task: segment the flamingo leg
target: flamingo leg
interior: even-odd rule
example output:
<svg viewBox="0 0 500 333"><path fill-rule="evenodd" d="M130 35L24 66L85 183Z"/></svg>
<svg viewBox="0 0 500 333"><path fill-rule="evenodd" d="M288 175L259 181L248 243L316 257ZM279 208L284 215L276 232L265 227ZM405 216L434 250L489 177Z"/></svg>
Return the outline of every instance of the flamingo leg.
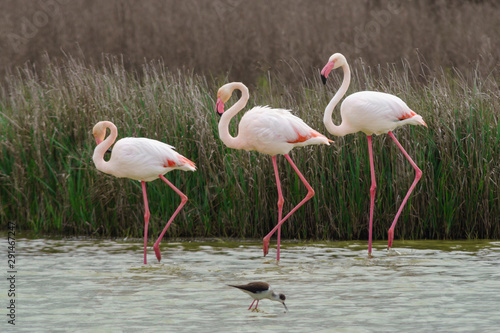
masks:
<svg viewBox="0 0 500 333"><path fill-rule="evenodd" d="M368 252L370 256L372 249L372 231L373 225L374 205L375 199L376 181L375 176L374 165L372 145L372 136L367 136L368 141L368 145L369 157L371 177L370 199L370 207L369 230L369 237Z"/></svg>
<svg viewBox="0 0 500 333"><path fill-rule="evenodd" d="M415 170L416 171L415 178L404 199L403 200L391 226L388 232L388 250L392 246L393 242L394 232L395 227L399 217L409 197L422 175L422 171L419 168L404 149L399 142L395 137L391 131L389 131L388 134L394 141L399 148Z"/></svg>
<svg viewBox="0 0 500 333"><path fill-rule="evenodd" d="M282 210L284 202L284 199L282 193L277 164L276 160L276 156L272 156L273 166L274 168L277 187L278 193L278 225L282 218ZM268 253L268 252L270 237L265 237L263 246L264 256ZM280 250L279 248L281 232L281 227L279 227L278 230L278 243L277 256L279 259L279 254Z"/></svg>
<svg viewBox="0 0 500 333"><path fill-rule="evenodd" d="M247 309L250 310L251 309L256 300L254 299L249 308Z"/></svg>
<svg viewBox="0 0 500 333"><path fill-rule="evenodd" d="M161 261L161 255L159 247L160 242L168 228L176 216L180 211L182 208L186 203L188 199L187 196L176 187L167 179L162 175L158 176L173 189L181 198L181 202L174 213L171 217L158 238L153 247L158 261Z"/></svg>
<svg viewBox="0 0 500 333"><path fill-rule="evenodd" d="M141 183L145 207L145 213L144 217L145 221L144 240L144 264L147 264L147 242L148 226L149 222L150 214L147 197L146 189L146 185L144 181L141 181Z"/></svg>
<svg viewBox="0 0 500 333"><path fill-rule="evenodd" d="M288 161L297 174L308 190L306 197L300 202L282 219L278 223L269 233L269 234L264 237L264 255L267 255L268 246L270 238L292 214L306 202L313 197L315 193L313 189L301 173L297 167L291 159L288 154L283 155ZM279 262L279 251L278 253L277 259ZM279 249L279 242L278 247ZM266 246L267 243L267 248Z"/></svg>

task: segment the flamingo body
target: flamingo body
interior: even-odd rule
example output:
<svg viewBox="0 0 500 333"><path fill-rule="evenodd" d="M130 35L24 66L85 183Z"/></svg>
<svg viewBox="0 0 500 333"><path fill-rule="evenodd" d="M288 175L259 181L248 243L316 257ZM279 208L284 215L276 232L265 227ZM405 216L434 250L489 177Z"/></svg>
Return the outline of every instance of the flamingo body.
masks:
<svg viewBox="0 0 500 333"><path fill-rule="evenodd" d="M343 122L349 125L351 133L362 132L367 135L380 134L384 134L408 123L412 123L415 119L410 119L413 117L421 117L411 110L404 101L395 95L380 92L370 91L361 91L347 96L341 105L341 114Z"/></svg>
<svg viewBox="0 0 500 333"><path fill-rule="evenodd" d="M156 140L145 138L123 138L116 142L112 151L110 160L105 163L105 167L102 171L119 178L128 178L139 181L144 181L149 182L158 179L160 175L164 175L172 170L195 171L194 163L175 151L172 146Z"/></svg>
<svg viewBox="0 0 500 333"><path fill-rule="evenodd" d="M159 178L169 185L181 198L181 203L169 220L153 247L158 261L162 260L159 245L159 244L169 226L177 214L187 201L187 197L163 176L168 172L173 170L196 171L195 164L187 158L176 152L172 146L156 140L145 138L124 138L116 142L113 148L109 161L104 161L104 155L115 141L118 135L116 126L112 123L108 121L101 121L94 126L93 133L97 143L93 156L93 161L99 171L121 178L129 178L134 180L141 181L145 207L144 254L144 264L147 264L147 233L150 214L148 204L145 182L149 182ZM110 134L105 140L106 130L110 128Z"/></svg>
<svg viewBox="0 0 500 333"><path fill-rule="evenodd" d="M292 114L289 110L272 108L265 106L259 106L253 108L245 113L241 119L239 125L239 133L238 137L242 138L240 148L249 151L256 151L270 155L287 154L295 147L305 146L313 144L329 144L327 138L307 125L302 119Z"/></svg>

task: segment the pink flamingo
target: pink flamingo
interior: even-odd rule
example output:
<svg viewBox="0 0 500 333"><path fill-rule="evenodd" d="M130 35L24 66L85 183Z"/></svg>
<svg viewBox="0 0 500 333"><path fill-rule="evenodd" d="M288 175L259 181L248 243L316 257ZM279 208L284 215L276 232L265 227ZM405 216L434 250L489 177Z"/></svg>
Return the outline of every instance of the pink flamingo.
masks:
<svg viewBox="0 0 500 333"><path fill-rule="evenodd" d="M230 135L228 127L231 120L236 114L244 108L249 98L248 88L244 84L237 82L225 84L220 88L217 95L216 109L221 117L218 127L220 139L230 148L241 149L249 151L256 151L271 155L276 179L278 194L278 223L263 240L264 257L268 252L270 238L278 229L277 242L277 260L280 260L280 243L281 225L300 207L314 195L314 191L291 159L288 153L295 147L317 144L328 144L332 141L311 128L299 118L291 114L288 110L257 106L246 112L240 120L237 138ZM284 199L282 194L276 159L276 154L283 154L308 190L306 197L301 201L282 219L282 211ZM230 108L224 113L224 105L229 99L235 89L241 90L241 98Z"/></svg>
<svg viewBox="0 0 500 333"><path fill-rule="evenodd" d="M331 70L339 67L343 67L344 78L340 88L326 107L324 115L324 123L330 134L341 136L361 131L367 135L371 177L371 183L370 193L371 197L369 229L369 254L371 254L372 246L372 230L375 192L376 186L372 148L372 135L386 133L390 136L416 171L416 176L400 207L388 232L388 249L392 246L396 223L411 193L422 176L422 172L407 153L395 137L392 132L396 128L407 124L427 126L422 117L410 109L404 101L393 95L385 93L369 91L361 91L348 96L341 105L342 122L340 126L333 125L332 114L335 107L345 94L350 84L350 69L345 57L339 53L331 55L328 62L321 72L322 81L326 85L326 80Z"/></svg>
<svg viewBox="0 0 500 333"><path fill-rule="evenodd" d="M139 181L141 182L145 207L144 254L144 264L147 264L147 236L150 213L148 203L145 183L160 178L172 188L181 198L181 202L176 210L169 220L153 247L158 261L162 260L159 245L159 244L169 226L186 202L188 198L168 180L163 175L173 170L196 171L195 165L192 161L177 153L172 146L159 141L145 138L124 138L115 143L109 162L104 160L104 155L115 141L118 135L116 126L112 122L106 121L101 121L94 126L93 133L97 143L93 156L93 160L96 167L100 171L114 176L120 178L124 177ZM110 135L105 139L107 127L110 129Z"/></svg>

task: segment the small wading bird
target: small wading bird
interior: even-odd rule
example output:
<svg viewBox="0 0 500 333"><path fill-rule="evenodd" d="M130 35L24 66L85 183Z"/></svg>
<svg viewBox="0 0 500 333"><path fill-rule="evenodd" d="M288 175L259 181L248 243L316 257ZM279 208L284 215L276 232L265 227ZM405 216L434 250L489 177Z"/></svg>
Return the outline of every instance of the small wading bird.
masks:
<svg viewBox="0 0 500 333"><path fill-rule="evenodd" d="M186 202L188 198L167 179L163 175L173 170L195 171L196 168L194 163L176 152L173 147L169 145L156 140L144 138L124 138L118 141L114 146L109 161L104 161L104 155L115 141L118 135L116 126L112 123L108 121L101 121L94 126L93 130L93 134L97 142L97 146L94 151L93 158L96 168L102 172L121 178L123 177L133 179L141 182L145 207L144 254L144 264L147 264L147 236L150 213L148 203L145 183L160 178L172 188L181 198L181 202L163 230L153 247L158 261L162 260L159 245L161 240L169 226ZM110 130L110 135L105 139L108 127Z"/></svg>
<svg viewBox="0 0 500 333"><path fill-rule="evenodd" d="M269 284L265 282L252 282L245 285L227 285L229 286L237 288L243 291L251 296L254 300L248 309L249 311L252 307L256 300L257 302L254 309L257 309L260 300L267 298L268 299L282 303L288 312L287 306L285 304L285 300L286 298L284 294L279 294L274 292L271 288Z"/></svg>
<svg viewBox="0 0 500 333"><path fill-rule="evenodd" d="M345 98L341 106L341 112L342 122L340 126L333 125L332 114L335 107L345 94L350 84L350 69L345 57L339 53L331 55L328 62L321 72L321 77L324 85L331 70L342 67L344 74L342 85L327 106L324 115L324 123L329 133L338 136L343 136L361 131L367 135L371 177L371 185L370 192L371 198L369 228L369 255L372 248L372 232L374 204L376 184L373 160L372 143L372 135L386 133L390 136L416 171L415 179L402 202L388 233L388 249L392 246L396 223L411 193L422 176L422 172L407 153L395 137L392 132L396 128L407 124L427 126L422 117L410 109L404 101L393 95L385 93L370 91L363 91L352 94Z"/></svg>
<svg viewBox="0 0 500 333"><path fill-rule="evenodd" d="M249 98L248 88L243 84L236 81L222 86L219 90L217 96L216 111L222 116L218 125L220 138L227 147L238 149L243 149L249 151L256 151L271 155L276 179L278 194L278 223L263 240L264 257L268 252L270 238L278 229L277 242L277 260L280 260L280 242L281 226L294 212L314 195L314 191L293 162L288 154L294 147L316 144L329 144L329 140L323 135L312 129L299 118L291 114L288 110L257 106L246 112L240 120L238 133L236 137L231 136L228 126L233 117L244 108ZM283 154L308 190L306 197L300 202L282 219L282 210L284 201L281 188L276 159L276 154ZM224 105L230 98L235 89L241 90L241 97L232 107L224 112Z"/></svg>

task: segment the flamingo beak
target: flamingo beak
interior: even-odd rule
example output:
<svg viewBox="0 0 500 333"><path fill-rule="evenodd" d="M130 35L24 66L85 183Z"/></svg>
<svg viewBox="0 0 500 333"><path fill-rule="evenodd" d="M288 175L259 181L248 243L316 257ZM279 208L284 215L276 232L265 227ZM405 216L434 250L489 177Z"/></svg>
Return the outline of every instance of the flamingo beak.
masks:
<svg viewBox="0 0 500 333"><path fill-rule="evenodd" d="M217 99L216 106L216 110L219 115L219 117L220 115L221 117L224 112L224 103L220 97Z"/></svg>
<svg viewBox="0 0 500 333"><path fill-rule="evenodd" d="M428 128L427 123L426 125L425 121L422 120L422 125Z"/></svg>
<svg viewBox="0 0 500 333"><path fill-rule="evenodd" d="M323 84L326 84L327 78L329 74L333 68L335 64L335 61L330 61L332 62L328 62L322 70L321 73L321 77Z"/></svg>
<svg viewBox="0 0 500 333"><path fill-rule="evenodd" d="M323 84L325 85L327 81L327 77L325 77L322 73L321 75L321 79Z"/></svg>

